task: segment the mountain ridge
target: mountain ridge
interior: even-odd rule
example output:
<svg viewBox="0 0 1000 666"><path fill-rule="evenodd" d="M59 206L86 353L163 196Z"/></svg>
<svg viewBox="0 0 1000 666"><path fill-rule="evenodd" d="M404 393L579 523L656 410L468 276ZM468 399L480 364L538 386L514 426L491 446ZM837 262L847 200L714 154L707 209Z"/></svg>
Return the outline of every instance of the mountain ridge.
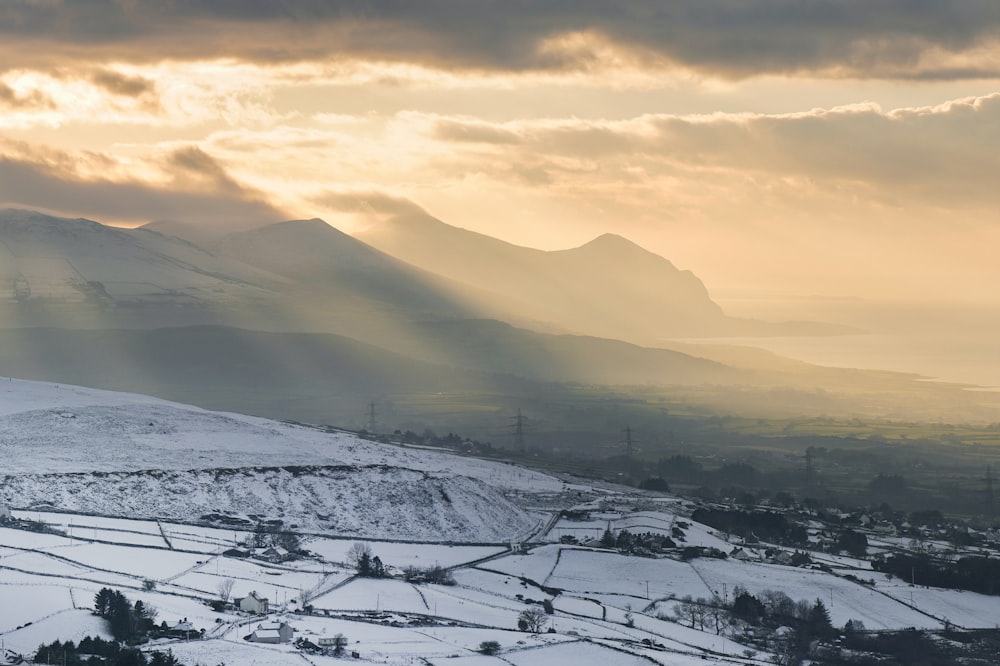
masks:
<svg viewBox="0 0 1000 666"><path fill-rule="evenodd" d="M844 334L847 327L811 322L764 322L727 316L713 300L703 282L691 270L680 270L669 260L615 233L605 233L575 248L547 251L521 246L451 225L422 212L389 217L354 234L361 240L411 264L478 287L511 304L520 321L545 322L564 332L622 340L646 346L669 347L672 338Z"/></svg>

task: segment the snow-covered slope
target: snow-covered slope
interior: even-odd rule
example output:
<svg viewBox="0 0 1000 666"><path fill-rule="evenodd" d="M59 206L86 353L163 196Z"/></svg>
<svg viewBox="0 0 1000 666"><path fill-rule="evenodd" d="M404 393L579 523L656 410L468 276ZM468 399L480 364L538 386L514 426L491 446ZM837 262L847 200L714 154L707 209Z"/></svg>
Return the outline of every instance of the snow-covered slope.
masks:
<svg viewBox="0 0 1000 666"><path fill-rule="evenodd" d="M512 504L496 490L467 477L443 477L398 467L341 466L337 467L256 468L98 474L20 475L4 479L0 497L24 507L49 506L87 513L179 520L204 520L253 526L258 518L271 521L280 520L284 529L380 539L415 539L427 541L502 542L525 537L538 526L539 521Z"/></svg>
<svg viewBox="0 0 1000 666"><path fill-rule="evenodd" d="M6 378L0 380L0 449L8 476L0 482L0 498L16 506L48 505L57 508L113 515L194 519L210 513L253 520L272 519L307 530L384 538L471 541L495 541L520 538L537 526L538 519L505 499L513 491L557 491L563 484L551 477L512 466L424 450L410 450L363 440L349 433L330 433L309 427L232 414L219 413L142 396Z"/></svg>
<svg viewBox="0 0 1000 666"><path fill-rule="evenodd" d="M115 229L89 220L57 218L30 211L6 209L0 211L0 277L12 281L11 295L21 300L40 299L67 303L94 301L124 303L149 299L182 302L209 300L214 301L260 297L272 286L282 284L283 279L250 266L215 256L185 241L146 230Z"/></svg>

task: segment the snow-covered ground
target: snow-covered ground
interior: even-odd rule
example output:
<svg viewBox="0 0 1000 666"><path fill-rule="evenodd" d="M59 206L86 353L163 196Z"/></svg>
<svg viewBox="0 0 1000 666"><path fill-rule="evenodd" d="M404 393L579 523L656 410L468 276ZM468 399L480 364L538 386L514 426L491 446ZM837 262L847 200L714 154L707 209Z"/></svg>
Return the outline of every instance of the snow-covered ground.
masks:
<svg viewBox="0 0 1000 666"><path fill-rule="evenodd" d="M242 640L261 620L229 611L218 614L209 607L224 580L233 580L232 596L241 597L253 591L268 598L276 611L296 628L296 636L314 641L342 632L363 661L392 664L561 663L574 660L584 663L684 663L689 658L702 663L725 663L722 653L734 654L739 646L729 640L641 614L644 604L610 592L614 585L596 586L592 582L616 578L608 572L622 570L623 584L630 584L659 563L661 575L671 575L673 565L693 574L690 565L664 560L642 560L604 552L543 546L525 555L493 547L366 542L392 566L437 564L455 567L456 585L415 585L396 579L361 579L344 566L349 541L311 537L306 543L312 558L277 564L205 553L172 551L161 537L159 544L137 548L135 535L187 534L197 541L216 538L223 545L227 531L171 523L30 512L31 519L58 526L74 522L74 536L0 528L0 636L6 648L28 654L41 643L108 634L103 622L89 612L96 592L104 586L122 590L128 598L156 609L157 620L171 624L185 618L197 629L196 639L156 645L170 648L184 662L278 665L302 662L290 645L254 645ZM529 581L535 576L551 577L552 571L577 585L555 597L555 614L546 619L555 633L532 634L517 630L518 614L551 596ZM496 641L501 647L502 662L478 653L483 641ZM312 607L312 615L299 614L304 597ZM325 657L309 656L314 664L334 663ZM626 626L632 610L634 627Z"/></svg>
<svg viewBox="0 0 1000 666"><path fill-rule="evenodd" d="M511 465L370 442L348 435L230 414L219 414L150 398L9 379L0 383L0 449L8 463L0 494L23 529L43 522L49 532L0 527L0 638L5 648L29 654L41 643L107 634L103 621L89 612L98 589L110 587L157 610L157 620L171 624L186 618L197 630L190 640L164 642L183 663L283 666L304 661L293 645L256 645L243 640L264 618L210 608L226 585L235 599L253 592L270 599L271 616L292 623L296 637L315 642L342 633L361 662L453 666L600 664L767 664L771 654L748 654L745 647L711 630L684 626L670 618L681 597L728 600L739 585L754 593L780 590L796 601L823 599L835 625L860 619L869 629L942 626L991 627L1000 613L1000 597L916 587L871 571L864 561L817 554L830 571L708 558L683 561L674 556L636 557L598 548L557 543L566 534L583 541L599 538L606 528L669 535L681 546L706 546L729 552L733 546L712 530L689 519L690 507L678 499L642 497L646 511L632 511L636 498L625 489L562 480ZM306 557L278 564L223 554L245 543L259 520L299 534ZM392 579L356 578L349 552L356 542L363 542L387 567ZM406 568L436 566L450 569L455 585L410 584L398 575ZM551 603L542 634L518 630L519 613ZM484 640L499 644L497 657L479 653ZM309 655L307 661L319 665L340 663L329 657ZM577 509L576 519L554 519L560 509ZM844 576L859 573L875 585L863 585ZM525 553L520 543L535 540Z"/></svg>
<svg viewBox="0 0 1000 666"><path fill-rule="evenodd" d="M0 449L5 455L5 471L8 475L96 471L180 470L308 465L392 466L438 475L471 477L493 487L518 491L555 492L565 485L551 476L508 464L457 456L444 452L406 448L376 443L345 433L331 433L307 427L236 414L220 413L140 395L0 377Z"/></svg>
<svg viewBox="0 0 1000 666"><path fill-rule="evenodd" d="M250 526L258 519L281 520L285 528L367 538L506 543L524 539L542 526L545 517L518 507L506 495L531 490L555 492L564 484L549 476L510 465L431 451L419 451L362 440L352 435L238 415L213 412L147 397L37 382L0 379L0 452L5 455L7 476L0 485L0 500L19 508L39 507L127 517L193 520L212 514L242 520ZM128 537L137 545L153 545L157 532L150 529L148 538L137 533ZM100 523L80 520L93 531L101 528Z"/></svg>

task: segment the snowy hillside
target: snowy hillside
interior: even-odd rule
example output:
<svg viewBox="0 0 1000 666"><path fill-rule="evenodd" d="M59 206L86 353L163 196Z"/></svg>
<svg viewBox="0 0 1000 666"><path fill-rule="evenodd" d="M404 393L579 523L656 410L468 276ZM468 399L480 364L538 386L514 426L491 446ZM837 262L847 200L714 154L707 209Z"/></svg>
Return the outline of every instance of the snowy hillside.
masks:
<svg viewBox="0 0 1000 666"><path fill-rule="evenodd" d="M188 471L41 475L21 475L4 478L0 499L24 507L52 507L79 512L184 521L197 519L253 526L257 519L281 520L283 528L348 536L365 536L378 539L411 539L464 542L502 542L526 538L541 522L506 500L500 492L466 476L446 477L390 466L344 466L332 467L247 468Z"/></svg>
<svg viewBox="0 0 1000 666"><path fill-rule="evenodd" d="M385 538L492 542L523 538L539 525L539 519L507 500L503 494L516 491L553 491L562 488L561 482L542 474L502 464L459 457L440 452L409 450L362 440L353 435L231 414L218 413L141 396L12 379L0 380L0 448L7 463L0 498L18 507L38 506L114 515L193 520L210 513L245 520L279 520L304 530Z"/></svg>

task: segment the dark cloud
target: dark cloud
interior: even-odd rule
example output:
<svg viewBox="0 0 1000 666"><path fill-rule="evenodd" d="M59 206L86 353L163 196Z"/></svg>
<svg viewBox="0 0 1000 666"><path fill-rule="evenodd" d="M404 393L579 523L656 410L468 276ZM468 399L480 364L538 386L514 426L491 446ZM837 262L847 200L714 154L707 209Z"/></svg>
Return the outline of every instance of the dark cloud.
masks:
<svg viewBox="0 0 1000 666"><path fill-rule="evenodd" d="M402 197L398 197L382 192L372 190L368 191L340 192L328 191L312 198L313 203L324 206L332 210L348 213L371 212L390 216L420 214L426 215L426 211L413 201Z"/></svg>
<svg viewBox="0 0 1000 666"><path fill-rule="evenodd" d="M253 196L247 190L233 179L219 162L199 148L194 146L188 146L175 151L168 157L168 167L178 182L183 183L200 184L201 188L243 197Z"/></svg>
<svg viewBox="0 0 1000 666"><path fill-rule="evenodd" d="M38 91L33 91L25 95L20 95L10 87L0 82L0 108L10 108L14 109L29 108L52 108L52 101L45 95Z"/></svg>
<svg viewBox="0 0 1000 666"><path fill-rule="evenodd" d="M925 56L933 52L959 53L1000 37L1000 4L993 0L707 0L680 2L653 0L509 0L505 2L365 0L227 0L207 3L200 0L54 0L46 2L13 1L0 4L0 40L24 58L46 53L17 47L26 42L44 42L50 49L148 59L229 55L262 60L305 59L335 55L367 55L450 66L502 69L553 69L592 64L595 54L578 49L571 53L540 49L545 40L567 33L589 31L635 50L641 57L669 60L726 76L739 77L762 73L835 70L838 75L957 78L996 76L995 63L929 61Z"/></svg>
<svg viewBox="0 0 1000 666"><path fill-rule="evenodd" d="M138 97L155 92L155 84L150 80L137 76L128 76L111 70L101 69L92 73L90 77L91 82L113 94L129 97Z"/></svg>
<svg viewBox="0 0 1000 666"><path fill-rule="evenodd" d="M520 141L519 137L513 132L490 126L485 124L453 121L438 121L433 128L433 137L440 140L458 142L497 144L514 144Z"/></svg>
<svg viewBox="0 0 1000 666"><path fill-rule="evenodd" d="M114 220L140 222L155 219L174 219L213 225L252 222L266 223L286 218L283 213L244 190L236 192L217 192L154 186L136 181L85 180L53 165L20 158L0 156L0 204L44 209L74 216L81 215Z"/></svg>

